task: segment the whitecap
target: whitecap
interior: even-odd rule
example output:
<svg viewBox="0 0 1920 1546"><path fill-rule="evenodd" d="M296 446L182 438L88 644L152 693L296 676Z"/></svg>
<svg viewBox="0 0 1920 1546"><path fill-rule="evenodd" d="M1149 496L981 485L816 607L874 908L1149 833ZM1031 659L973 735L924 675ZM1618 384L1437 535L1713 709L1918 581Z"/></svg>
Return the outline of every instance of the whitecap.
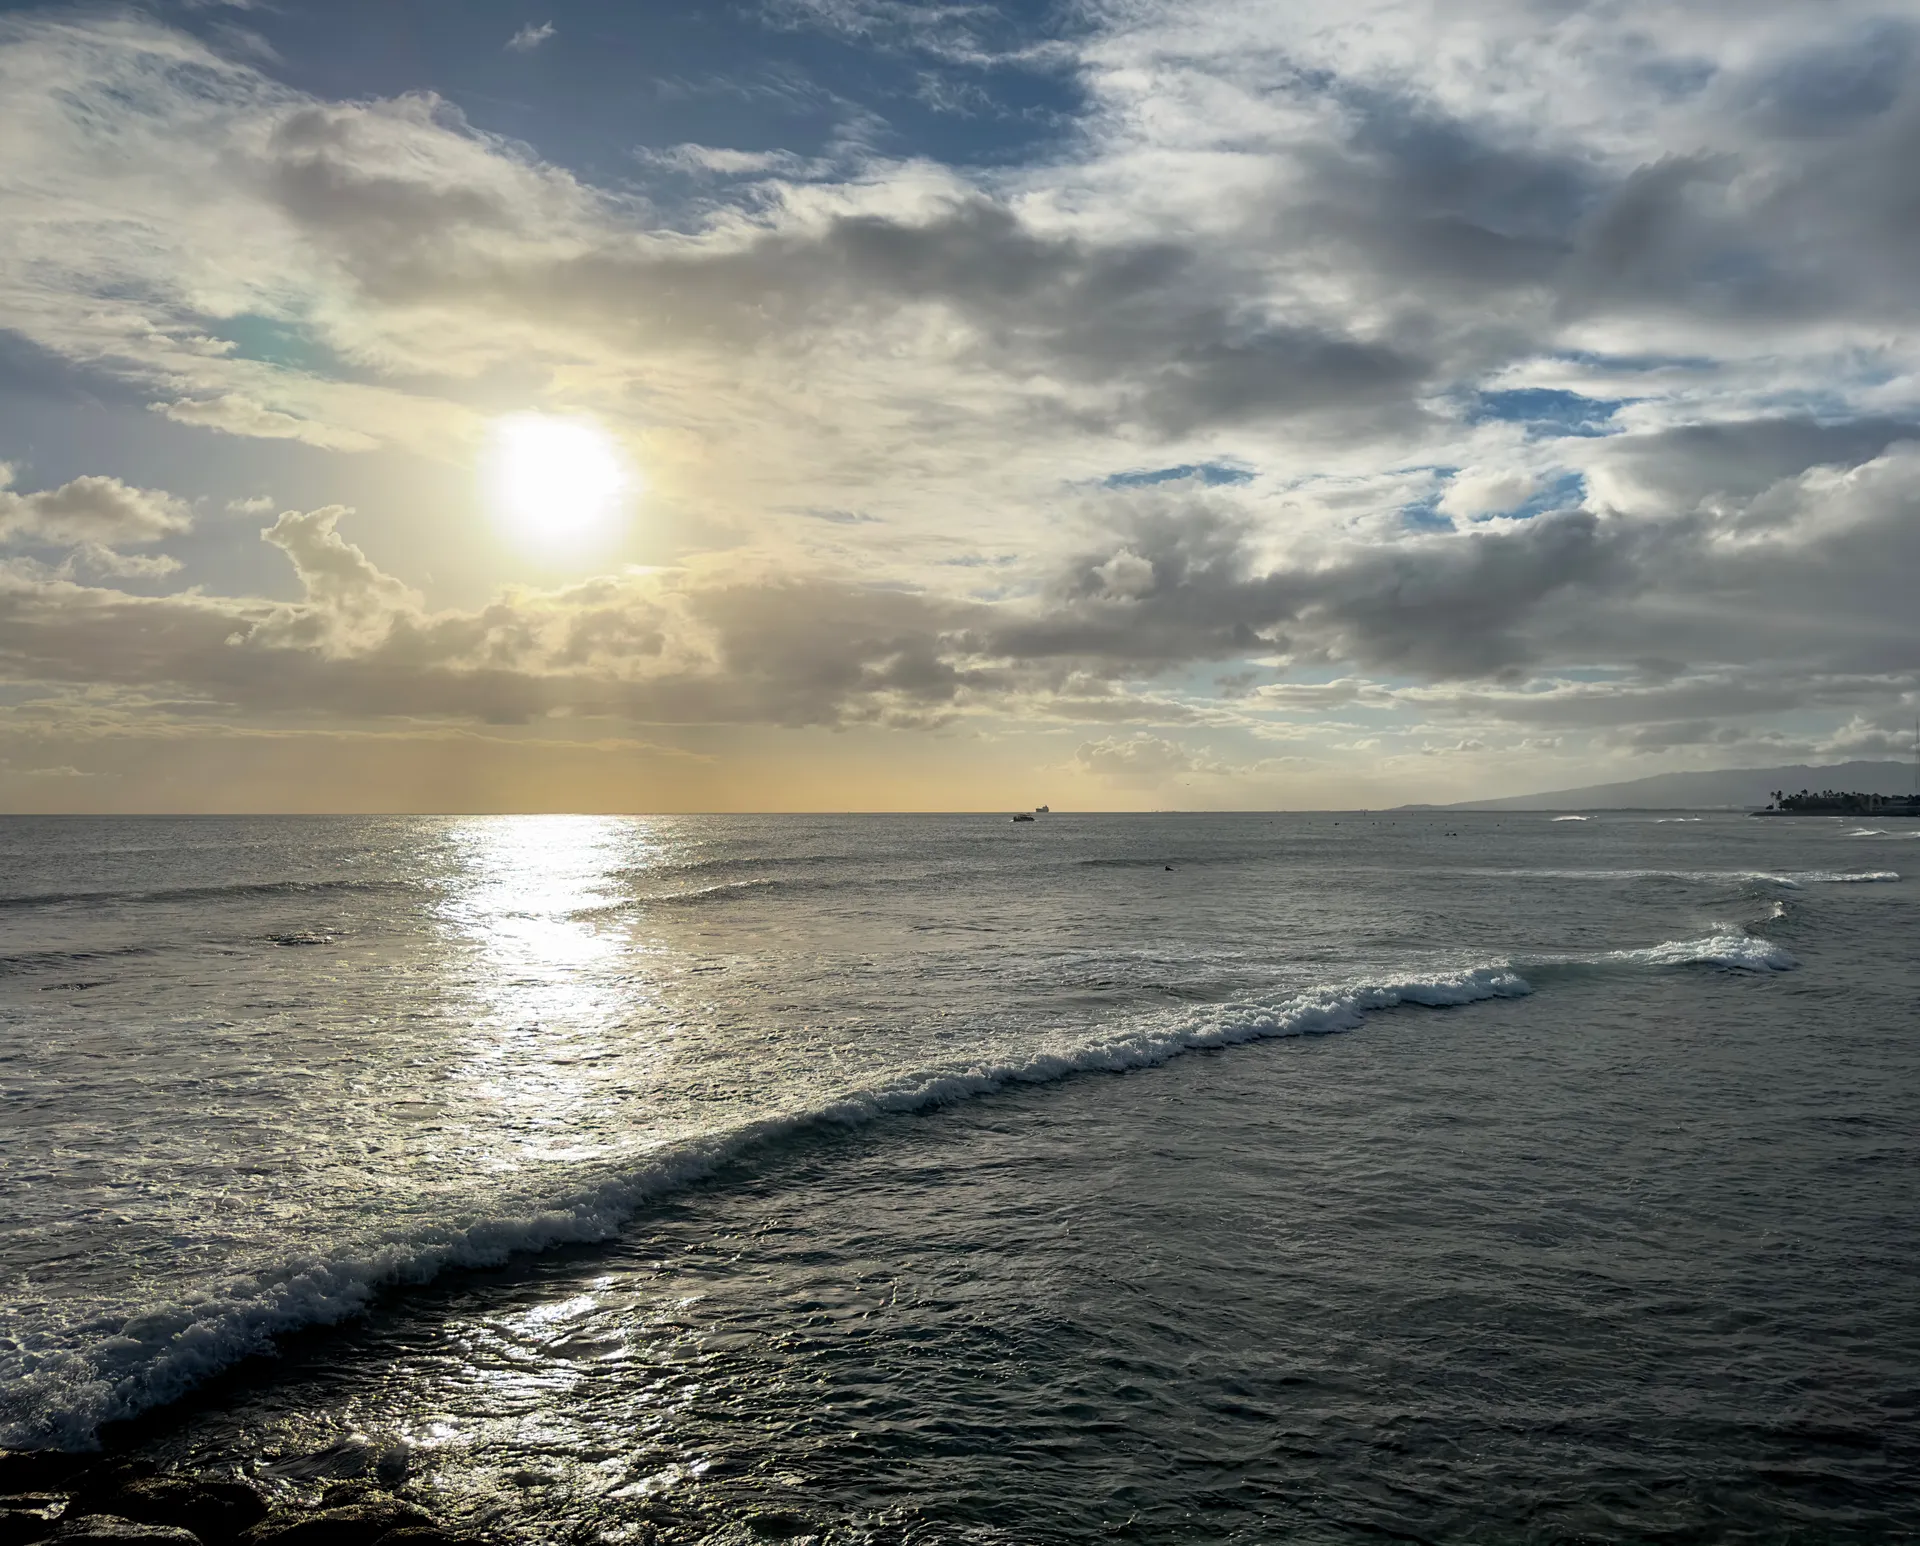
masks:
<svg viewBox="0 0 1920 1546"><path fill-rule="evenodd" d="M1599 962L1660 967L1711 964L1755 972L1794 970L1799 964L1796 958L1782 946L1764 938L1733 929L1725 929L1697 939L1669 941L1650 947L1609 952L1597 958Z"/></svg>

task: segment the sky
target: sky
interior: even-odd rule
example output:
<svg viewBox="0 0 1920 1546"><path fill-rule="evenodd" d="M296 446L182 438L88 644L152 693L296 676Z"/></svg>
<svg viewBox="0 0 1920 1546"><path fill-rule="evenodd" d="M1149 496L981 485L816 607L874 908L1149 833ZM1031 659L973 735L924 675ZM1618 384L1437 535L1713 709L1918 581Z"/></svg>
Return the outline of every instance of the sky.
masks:
<svg viewBox="0 0 1920 1546"><path fill-rule="evenodd" d="M0 811L1171 809L1351 808L1511 794L1675 770L1906 756L1920 681L1920 0L553 0L165 0L106 6L0 4Z"/></svg>

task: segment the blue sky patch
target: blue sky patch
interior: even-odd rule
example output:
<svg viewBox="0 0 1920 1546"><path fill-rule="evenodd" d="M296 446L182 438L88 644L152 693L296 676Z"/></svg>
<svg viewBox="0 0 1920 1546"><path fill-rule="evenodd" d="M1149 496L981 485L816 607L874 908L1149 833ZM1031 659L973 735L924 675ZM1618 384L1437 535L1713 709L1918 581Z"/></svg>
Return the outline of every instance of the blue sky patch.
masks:
<svg viewBox="0 0 1920 1546"><path fill-rule="evenodd" d="M1147 470L1139 470L1113 474L1102 480L1104 486L1119 488L1148 486L1194 478L1206 486L1221 486L1249 482L1254 475L1251 470L1223 463L1202 463Z"/></svg>
<svg viewBox="0 0 1920 1546"><path fill-rule="evenodd" d="M1500 518L1525 519L1555 511L1577 507L1584 501L1586 490L1585 477L1579 472L1561 472L1544 480L1541 490L1524 503L1511 510L1499 513Z"/></svg>
<svg viewBox="0 0 1920 1546"><path fill-rule="evenodd" d="M232 344L237 357L286 367L314 374L338 374L341 362L303 328L295 324L256 314L241 314L207 324L207 334Z"/></svg>
<svg viewBox="0 0 1920 1546"><path fill-rule="evenodd" d="M1597 438L1617 433L1609 422L1616 412L1634 399L1600 399L1558 389L1536 388L1480 393L1467 419L1475 424L1491 421L1522 423L1534 438L1584 437Z"/></svg>
<svg viewBox="0 0 1920 1546"><path fill-rule="evenodd" d="M928 9L932 15L784 2L720 4L705 0L544 0L279 0L245 8L243 26L277 55L276 73L296 88L333 98L395 97L410 92L436 92L482 129L539 146L544 157L609 186L649 182L653 175L635 154L689 143L753 152L780 150L807 157L922 157L961 167L1022 164L1066 137L1087 103L1076 75L1039 43L1082 26L1067 9L1031 0ZM174 22L231 43L236 21L228 7L187 4L172 9ZM508 46L528 30L538 38L524 47ZM0 0L0 14L24 8L17 0Z"/></svg>
<svg viewBox="0 0 1920 1546"><path fill-rule="evenodd" d="M1400 514L1402 524L1407 530L1429 532L1456 531L1454 520L1438 508L1444 490L1437 490L1432 494L1423 499L1401 507Z"/></svg>

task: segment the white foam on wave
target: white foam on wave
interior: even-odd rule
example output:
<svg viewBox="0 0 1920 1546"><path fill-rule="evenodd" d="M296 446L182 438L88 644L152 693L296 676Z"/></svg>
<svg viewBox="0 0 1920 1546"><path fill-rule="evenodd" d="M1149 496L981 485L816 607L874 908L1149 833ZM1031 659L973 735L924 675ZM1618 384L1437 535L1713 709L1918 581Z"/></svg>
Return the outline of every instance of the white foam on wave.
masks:
<svg viewBox="0 0 1920 1546"><path fill-rule="evenodd" d="M1587 822L1592 818L1582 815L1562 815L1551 818L1552 822L1558 823L1571 822Z"/></svg>
<svg viewBox="0 0 1920 1546"><path fill-rule="evenodd" d="M1635 880L1670 880L1707 884L1747 882L1767 884L1795 890L1813 885L1853 883L1893 883L1902 879L1898 872L1884 871L1837 872L1832 871L1776 872L1752 870L1725 871L1645 868L1594 869L1586 868L1545 868L1505 869L1486 867L1459 872L1487 878L1516 880L1523 879L1588 880L1609 882Z"/></svg>
<svg viewBox="0 0 1920 1546"><path fill-rule="evenodd" d="M1896 872L1886 871L1839 872L1833 871L1808 871L1779 876L1767 876L1757 877L1796 888L1804 885L1883 883L1898 883L1902 877Z"/></svg>
<svg viewBox="0 0 1920 1546"><path fill-rule="evenodd" d="M1657 967L1710 964L1754 972L1794 970L1800 964L1790 952L1770 940L1731 928L1697 939L1665 942L1651 947L1610 952L1598 958L1598 962Z"/></svg>
<svg viewBox="0 0 1920 1546"><path fill-rule="evenodd" d="M787 1112L658 1150L641 1163L551 1203L326 1257L296 1260L277 1273L222 1285L197 1300L76 1328L86 1340L79 1346L0 1346L0 1370L6 1392L0 1411L0 1448L93 1447L100 1426L173 1401L198 1383L247 1357L271 1351L275 1337L310 1326L334 1324L366 1311L386 1288L426 1283L449 1268L498 1266L514 1255L607 1240L650 1201L709 1175L728 1160L806 1130L858 1124L983 1096L1013 1084L1040 1084L1087 1072L1121 1072L1157 1066L1191 1050L1353 1030L1370 1014L1404 1006L1449 1007L1528 995L1533 989L1512 962L1497 963L1404 979L1331 985L1267 1005L1246 1002L1158 1014L1109 1039L1011 1061L914 1074L884 1088L853 1093L814 1109ZM1757 970L1788 970L1796 964L1787 952L1764 940L1729 931L1701 939L1538 964L1662 968L1707 963Z"/></svg>
<svg viewBox="0 0 1920 1546"><path fill-rule="evenodd" d="M1695 824L1703 822L1706 818L1694 817L1670 817L1668 818L1656 818L1655 824Z"/></svg>

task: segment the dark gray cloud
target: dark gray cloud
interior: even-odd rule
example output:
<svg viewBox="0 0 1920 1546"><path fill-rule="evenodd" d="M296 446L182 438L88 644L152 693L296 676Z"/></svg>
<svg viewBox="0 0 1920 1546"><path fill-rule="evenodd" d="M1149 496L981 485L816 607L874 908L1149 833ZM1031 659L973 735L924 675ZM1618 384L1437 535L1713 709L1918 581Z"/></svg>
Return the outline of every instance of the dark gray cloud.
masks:
<svg viewBox="0 0 1920 1546"><path fill-rule="evenodd" d="M273 179L316 240L336 242L355 281L384 301L425 302L455 292L517 316L604 333L610 327L636 347L667 345L799 349L851 328L883 324L906 307L938 306L968 325L956 364L1002 373L1054 371L1080 387L1106 390L1108 422L1137 424L1166 437L1262 419L1412 412L1412 400L1434 369L1430 362L1389 342L1351 336L1327 318L1292 320L1261 303L1245 278L1224 273L1193 245L1164 241L1103 244L1037 232L1004 206L976 196L956 198L924 218L839 215L810 231L768 230L730 246L669 250L614 246L559 260L538 252L522 260L482 252L460 262L460 237L496 225L504 212L480 193L431 190L417 200L392 176L321 156L326 136L304 136L298 177Z"/></svg>
<svg viewBox="0 0 1920 1546"><path fill-rule="evenodd" d="M1554 513L1522 524L1384 546L1355 544L1282 568L1261 568L1255 561L1254 535L1242 515L1197 499L1155 507L1138 516L1115 549L1085 557L1064 579L1050 607L1035 617L1011 620L993 633L989 652L1108 674L1170 669L1187 663L1275 650L1312 661L1347 660L1375 669L1437 680L1510 674L1541 659L1528 625L1548 601L1590 605L1644 583L1633 556L1639 533L1581 510ZM1120 595L1110 583L1116 555L1124 555L1135 578Z"/></svg>
<svg viewBox="0 0 1920 1546"><path fill-rule="evenodd" d="M1899 441L1920 441L1920 422L1871 417L1828 423L1806 416L1761 418L1686 425L1663 431L1617 437L1601 446L1598 458L1610 485L1618 484L1634 498L1662 511L1687 511L1712 497L1748 502L1777 483L1817 466L1852 468L1875 459Z"/></svg>

